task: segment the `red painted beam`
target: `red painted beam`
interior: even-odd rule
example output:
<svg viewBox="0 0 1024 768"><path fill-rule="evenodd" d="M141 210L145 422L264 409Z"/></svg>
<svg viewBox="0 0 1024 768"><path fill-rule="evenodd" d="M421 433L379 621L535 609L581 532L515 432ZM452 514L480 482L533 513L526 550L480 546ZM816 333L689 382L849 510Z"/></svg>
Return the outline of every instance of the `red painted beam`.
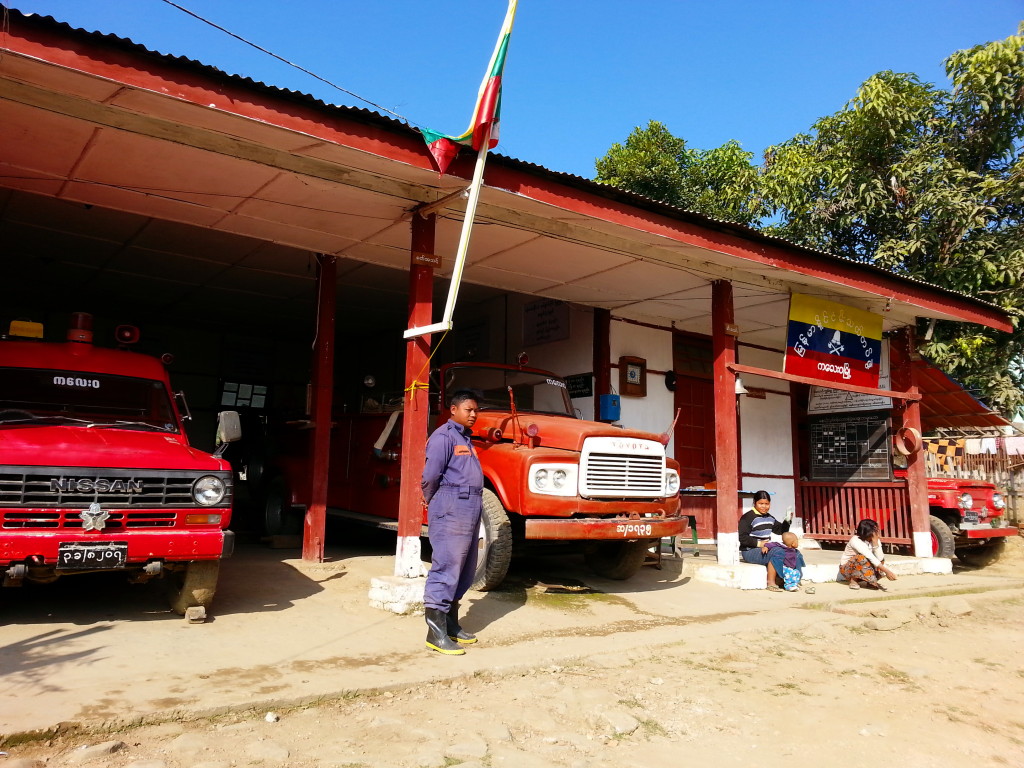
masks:
<svg viewBox="0 0 1024 768"><path fill-rule="evenodd" d="M318 258L317 282L318 300L317 329L314 349L311 382L311 414L313 421L311 453L310 503L304 521L302 558L306 561L323 562L332 413L337 271L336 256L320 254Z"/></svg>
<svg viewBox="0 0 1024 768"><path fill-rule="evenodd" d="M595 378L594 403L594 421L600 421L600 395L611 394L611 364L610 325L611 313L609 309L595 308L593 320L593 367Z"/></svg>
<svg viewBox="0 0 1024 768"><path fill-rule="evenodd" d="M400 501L398 527L398 537L419 537L423 520L421 481L425 459L426 438L429 427L429 405L427 385L429 378L430 334L406 340L405 389L402 440ZM408 328L422 327L432 324L432 307L433 267L412 261L409 280ZM412 260L419 254L434 255L436 216L432 214L424 217L414 213L412 220Z"/></svg>
<svg viewBox="0 0 1024 768"><path fill-rule="evenodd" d="M740 374L745 373L798 383L819 386L834 389L848 391L909 401L919 401L923 398L919 392L901 391L877 389L855 385L822 380L741 364L731 364L729 367L732 372Z"/></svg>
<svg viewBox="0 0 1024 768"><path fill-rule="evenodd" d="M919 394L917 399L904 401L902 408L894 408L894 420L902 410L902 426L915 429L920 434L922 430L919 388L917 384L916 369L912 359L916 350L916 342L914 329L906 326L892 337L892 343L899 347L900 354L894 357L900 361L892 368L891 377L893 382L911 394ZM927 480L924 455L921 449L907 457L906 479L909 502L912 534L926 534L930 532ZM918 556L926 556L932 553L914 552Z"/></svg>
<svg viewBox="0 0 1024 768"><path fill-rule="evenodd" d="M712 282L713 400L714 404L716 451L716 481L717 485L716 508L716 534L736 533L738 529L739 509L738 498L739 482L738 471L739 443L737 405L735 390L735 375L731 368L736 362L736 338L727 332L727 326L735 324L732 283L722 280ZM720 562L724 562L721 551L719 557Z"/></svg>

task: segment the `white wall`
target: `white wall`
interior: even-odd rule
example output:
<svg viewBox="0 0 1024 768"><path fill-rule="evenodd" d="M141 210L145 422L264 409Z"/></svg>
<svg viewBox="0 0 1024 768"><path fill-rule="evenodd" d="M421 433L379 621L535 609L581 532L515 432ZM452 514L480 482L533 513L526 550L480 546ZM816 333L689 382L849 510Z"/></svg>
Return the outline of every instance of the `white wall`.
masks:
<svg viewBox="0 0 1024 768"><path fill-rule="evenodd" d="M651 328L617 320L613 317L611 322L610 335L611 361L616 364L620 356L633 356L646 359L648 371L654 370L663 371L672 370L672 334L670 330ZM616 423L628 428L644 430L659 434L666 431L671 424L674 414L674 395L664 385L663 375L647 373L647 396L642 398L620 396L621 418ZM618 368L611 370L612 386L614 391L618 391ZM668 455L672 455L673 450L671 441L668 448Z"/></svg>
<svg viewBox="0 0 1024 768"><path fill-rule="evenodd" d="M549 370L562 377L593 372L593 308L569 304L569 338L525 347L523 340L524 307L531 302L537 301L538 297L508 292L502 301L488 302L486 306L474 307L474 323L486 317L490 334L490 346L486 361L514 364L520 353L527 353L531 367ZM581 419L594 419L594 397L590 396L571 400Z"/></svg>
<svg viewBox="0 0 1024 768"><path fill-rule="evenodd" d="M743 490L766 490L772 493L772 513L781 519L788 510L795 509L795 483L793 479L777 478L747 477L750 474L794 476L791 398L787 395L767 392L764 400L739 396L740 417L741 466L742 470L741 486ZM741 346L737 350L737 362L772 370L781 370L783 353ZM742 374L744 387L767 389L783 392L791 391L789 382L767 377Z"/></svg>

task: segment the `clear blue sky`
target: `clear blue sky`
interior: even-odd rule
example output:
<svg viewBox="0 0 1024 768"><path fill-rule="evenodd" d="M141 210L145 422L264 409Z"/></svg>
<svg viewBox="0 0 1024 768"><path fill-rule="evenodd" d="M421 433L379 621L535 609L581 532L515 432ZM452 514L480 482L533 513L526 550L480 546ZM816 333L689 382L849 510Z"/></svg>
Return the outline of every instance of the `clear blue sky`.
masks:
<svg viewBox="0 0 1024 768"><path fill-rule="evenodd" d="M1024 14L1024 0L778 0L774 2L690 0L521 0L507 62L499 152L553 169L591 178L595 160L637 126L656 118L695 148L711 148L734 138L759 159L764 148L808 129L815 119L838 110L869 75L884 69L917 73L923 80L946 85L942 61L952 51L1014 34ZM421 126L456 134L467 126L476 92L504 16L506 0L440 3L423 0L289 0L175 0L180 5ZM311 94L325 101L374 109L225 35L159 0L0 0L22 11L50 15L73 26L123 36L159 52L189 57L235 74Z"/></svg>

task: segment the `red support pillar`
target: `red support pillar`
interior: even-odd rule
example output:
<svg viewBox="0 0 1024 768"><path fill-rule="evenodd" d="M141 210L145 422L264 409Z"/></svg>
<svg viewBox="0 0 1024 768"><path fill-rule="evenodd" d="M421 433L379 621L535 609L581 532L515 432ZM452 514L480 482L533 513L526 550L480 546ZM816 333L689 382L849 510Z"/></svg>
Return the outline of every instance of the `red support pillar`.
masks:
<svg viewBox="0 0 1024 768"><path fill-rule="evenodd" d="M594 421L600 421L600 395L611 394L611 365L610 336L611 314L609 309L596 308L594 312L593 329L593 367L595 378L594 401Z"/></svg>
<svg viewBox="0 0 1024 768"><path fill-rule="evenodd" d="M311 453L312 458L310 502L304 521L302 558L306 561L323 562L333 391L333 376L337 275L336 256L321 254L317 257L317 279L318 309L311 381L311 414L313 421Z"/></svg>
<svg viewBox="0 0 1024 768"><path fill-rule="evenodd" d="M910 506L912 535L915 557L931 557L933 553L929 519L928 493L924 455L919 450L907 457L907 489ZM892 343L900 345L900 365L893 368L892 375L892 388L915 395L920 393L913 361L917 358L915 329L909 326L901 329L892 339ZM920 400L906 400L902 406L902 424L893 426L914 429L920 434L922 430Z"/></svg>
<svg viewBox="0 0 1024 768"><path fill-rule="evenodd" d="M423 519L422 496L420 485L425 459L425 447L429 424L429 405L427 385L429 380L430 334L408 339L407 344L402 440L400 500L395 568L394 575L409 578L419 577L421 571L420 536ZM433 272L436 216L432 214L425 217L414 213L412 221L411 265L409 282L408 327L424 327L432 323Z"/></svg>
<svg viewBox="0 0 1024 768"><path fill-rule="evenodd" d="M725 280L717 280L712 283L713 396L714 402L716 453L716 483L717 557L720 564L735 564L738 560L738 521L739 515L738 492L739 488L738 465L738 423L735 387L736 375L727 367L736 361L735 321L732 284Z"/></svg>

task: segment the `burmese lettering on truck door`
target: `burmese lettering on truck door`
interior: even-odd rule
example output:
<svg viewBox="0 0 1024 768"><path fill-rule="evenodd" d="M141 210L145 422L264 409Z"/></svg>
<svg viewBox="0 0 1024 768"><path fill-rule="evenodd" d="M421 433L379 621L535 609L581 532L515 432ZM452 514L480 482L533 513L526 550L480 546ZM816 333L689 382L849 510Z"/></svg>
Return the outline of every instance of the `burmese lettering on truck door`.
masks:
<svg viewBox="0 0 1024 768"><path fill-rule="evenodd" d="M119 570L136 582L158 577L166 581L172 608L183 615L188 608L208 608L215 593L221 559L231 554L234 539L230 529L233 476L226 460L190 447L165 367L160 360L126 349L139 338L136 328L117 327L118 350L92 345L92 316L75 312L66 342L46 341L40 324L18 321L0 341L0 568L4 586L19 586L26 581L47 583L64 576ZM236 413L226 412L219 417L222 445L239 438Z"/></svg>

